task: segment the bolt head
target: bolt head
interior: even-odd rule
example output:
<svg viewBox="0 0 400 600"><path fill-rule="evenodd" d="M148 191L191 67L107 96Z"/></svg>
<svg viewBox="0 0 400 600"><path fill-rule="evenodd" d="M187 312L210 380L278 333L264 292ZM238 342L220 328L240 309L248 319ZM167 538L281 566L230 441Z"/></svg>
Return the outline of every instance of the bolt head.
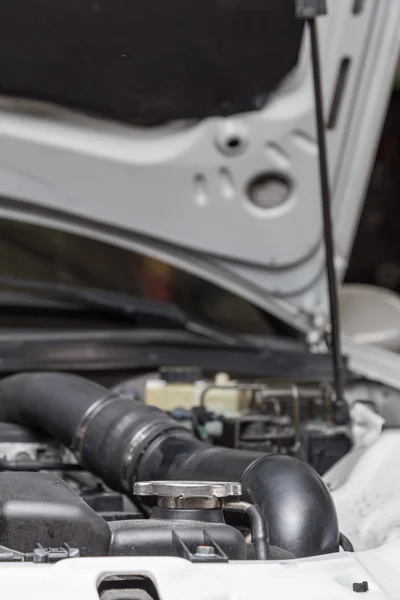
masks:
<svg viewBox="0 0 400 600"><path fill-rule="evenodd" d="M215 555L215 550L213 546L202 545L198 545L196 551L196 556L211 556Z"/></svg>

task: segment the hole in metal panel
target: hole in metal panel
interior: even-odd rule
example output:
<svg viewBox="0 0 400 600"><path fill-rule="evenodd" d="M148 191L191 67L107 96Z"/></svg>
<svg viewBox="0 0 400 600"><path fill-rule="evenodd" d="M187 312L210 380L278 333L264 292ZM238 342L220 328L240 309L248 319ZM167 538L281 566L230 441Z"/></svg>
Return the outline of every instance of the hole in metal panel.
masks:
<svg viewBox="0 0 400 600"><path fill-rule="evenodd" d="M237 148L241 145L241 141L240 138L235 137L231 137L227 142L227 146L232 149L236 149Z"/></svg>
<svg viewBox="0 0 400 600"><path fill-rule="evenodd" d="M266 152L268 157L275 162L275 164L284 170L290 170L290 159L287 153L277 142L271 142L266 145Z"/></svg>
<svg viewBox="0 0 400 600"><path fill-rule="evenodd" d="M100 600L160 600L154 583L146 577L121 575L119 576L111 576L104 579L99 583L98 590Z"/></svg>
<svg viewBox="0 0 400 600"><path fill-rule="evenodd" d="M206 177L200 173L195 175L194 180L194 199L196 206L203 207L207 205L209 201L207 186L207 182Z"/></svg>
<svg viewBox="0 0 400 600"><path fill-rule="evenodd" d="M268 210L276 208L282 205L288 201L291 195L293 185L289 178L279 173L270 173L266 172L258 175L251 180L247 187L247 194L250 201L259 208Z"/></svg>
<svg viewBox="0 0 400 600"><path fill-rule="evenodd" d="M354 0L352 12L355 15L361 14L365 6L365 0Z"/></svg>
<svg viewBox="0 0 400 600"><path fill-rule="evenodd" d="M342 59L339 70L335 88L330 111L327 126L330 130L334 129L338 121L339 116L343 98L348 78L351 62L350 58L346 57Z"/></svg>
<svg viewBox="0 0 400 600"><path fill-rule="evenodd" d="M222 194L226 199L230 199L234 198L235 194L235 187L233 177L231 171L224 167L221 167L218 172L219 180L220 185Z"/></svg>

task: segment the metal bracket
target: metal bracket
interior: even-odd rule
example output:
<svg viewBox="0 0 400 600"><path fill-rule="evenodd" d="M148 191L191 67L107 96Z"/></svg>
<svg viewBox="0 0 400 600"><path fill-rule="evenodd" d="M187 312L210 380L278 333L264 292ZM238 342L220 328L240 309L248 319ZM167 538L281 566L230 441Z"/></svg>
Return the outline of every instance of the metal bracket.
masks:
<svg viewBox="0 0 400 600"><path fill-rule="evenodd" d="M296 14L297 18L306 20L315 18L319 16L327 15L327 9L326 0L296 0Z"/></svg>
<svg viewBox="0 0 400 600"><path fill-rule="evenodd" d="M73 548L66 544L61 547L57 548L45 548L38 543L38 547L34 549L33 554L27 554L25 558L26 561L32 560L35 563L53 563L69 558L76 558L80 557L80 550L77 548Z"/></svg>

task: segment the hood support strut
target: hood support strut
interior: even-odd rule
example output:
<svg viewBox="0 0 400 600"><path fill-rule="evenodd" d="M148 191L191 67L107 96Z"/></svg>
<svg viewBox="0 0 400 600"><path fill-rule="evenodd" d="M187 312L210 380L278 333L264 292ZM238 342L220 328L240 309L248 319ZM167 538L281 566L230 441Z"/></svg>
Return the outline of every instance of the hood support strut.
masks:
<svg viewBox="0 0 400 600"><path fill-rule="evenodd" d="M316 20L318 16L327 14L326 0L296 0L296 14L299 19L305 20L309 28L311 43L311 55L314 90L316 124L318 145L319 167L323 221L325 251L331 327L330 348L331 352L336 396L335 407L335 419L338 424L346 423L349 417L347 405L344 399L344 373L342 363L340 314L338 296L338 288L334 257L335 253L331 208L331 194L329 182L327 150L324 117L321 66L317 26Z"/></svg>

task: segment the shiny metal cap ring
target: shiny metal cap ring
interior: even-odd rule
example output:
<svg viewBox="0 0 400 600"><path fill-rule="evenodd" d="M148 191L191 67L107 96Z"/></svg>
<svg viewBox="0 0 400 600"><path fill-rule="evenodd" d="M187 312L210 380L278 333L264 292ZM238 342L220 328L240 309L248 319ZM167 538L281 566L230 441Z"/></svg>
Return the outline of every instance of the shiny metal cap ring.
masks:
<svg viewBox="0 0 400 600"><path fill-rule="evenodd" d="M236 482L215 482L193 481L150 481L146 482L135 482L133 490L134 494L138 496L152 496L168 498L222 498L242 495L242 487L240 483Z"/></svg>

